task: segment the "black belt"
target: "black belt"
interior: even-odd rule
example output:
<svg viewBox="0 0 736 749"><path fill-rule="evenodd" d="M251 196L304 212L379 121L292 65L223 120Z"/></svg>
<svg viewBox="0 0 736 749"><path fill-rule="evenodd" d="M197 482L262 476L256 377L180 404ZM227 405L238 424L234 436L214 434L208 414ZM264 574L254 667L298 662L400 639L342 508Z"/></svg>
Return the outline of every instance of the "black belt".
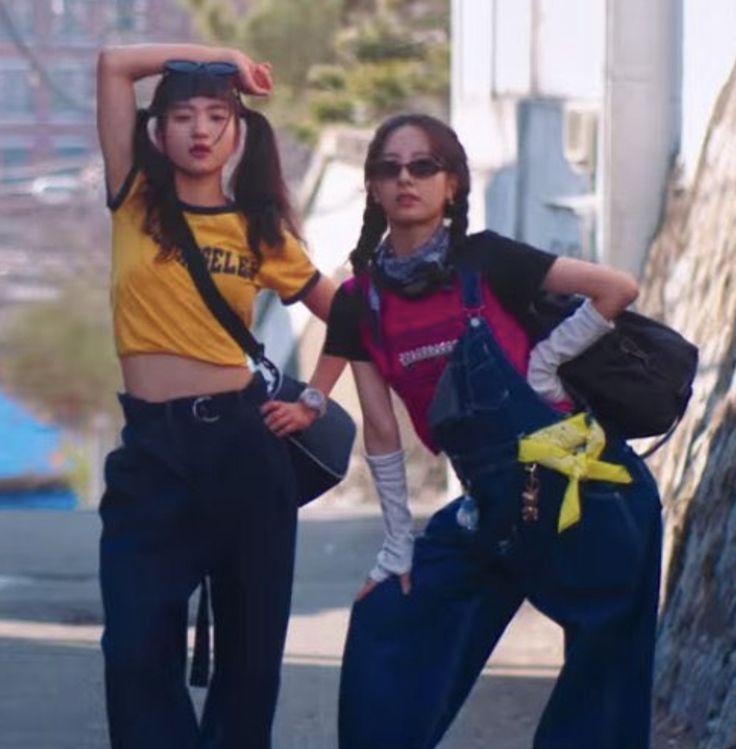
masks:
<svg viewBox="0 0 736 749"><path fill-rule="evenodd" d="M251 382L242 390L183 397L160 402L151 402L123 393L118 396L127 423L138 423L162 419L188 422L213 423L228 415L236 413L239 407L246 405L258 406L267 399L265 380L257 373Z"/></svg>

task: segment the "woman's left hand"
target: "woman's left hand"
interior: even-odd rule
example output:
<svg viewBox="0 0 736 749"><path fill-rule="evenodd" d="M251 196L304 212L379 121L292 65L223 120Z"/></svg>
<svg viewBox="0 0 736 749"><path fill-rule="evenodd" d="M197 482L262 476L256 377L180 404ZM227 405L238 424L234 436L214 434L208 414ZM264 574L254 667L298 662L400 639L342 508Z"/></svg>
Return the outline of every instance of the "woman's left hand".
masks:
<svg viewBox="0 0 736 749"><path fill-rule="evenodd" d="M314 423L318 417L318 413L313 409L301 403L296 403L273 400L264 404L261 409L266 424L276 436L283 437L289 434L306 429Z"/></svg>
<svg viewBox="0 0 736 749"><path fill-rule="evenodd" d="M238 83L238 87L246 94L258 96L269 96L273 91L274 86L272 75L272 69L270 63L257 63L243 53L237 52L235 61L239 69Z"/></svg>

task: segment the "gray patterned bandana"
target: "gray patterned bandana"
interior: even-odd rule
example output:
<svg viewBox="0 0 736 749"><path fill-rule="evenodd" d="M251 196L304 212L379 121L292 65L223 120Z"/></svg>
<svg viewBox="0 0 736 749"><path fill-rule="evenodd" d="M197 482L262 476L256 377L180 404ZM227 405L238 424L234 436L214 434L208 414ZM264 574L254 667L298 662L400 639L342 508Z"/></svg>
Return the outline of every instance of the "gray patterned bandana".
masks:
<svg viewBox="0 0 736 749"><path fill-rule="evenodd" d="M450 237L448 229L442 225L427 242L407 257L400 257L396 255L389 237L385 238L378 247L373 263L372 274L372 281L369 288L369 306L376 321L380 313L381 303L379 290L383 288L391 290L402 296L413 298L424 296L451 282L455 274L448 260Z"/></svg>

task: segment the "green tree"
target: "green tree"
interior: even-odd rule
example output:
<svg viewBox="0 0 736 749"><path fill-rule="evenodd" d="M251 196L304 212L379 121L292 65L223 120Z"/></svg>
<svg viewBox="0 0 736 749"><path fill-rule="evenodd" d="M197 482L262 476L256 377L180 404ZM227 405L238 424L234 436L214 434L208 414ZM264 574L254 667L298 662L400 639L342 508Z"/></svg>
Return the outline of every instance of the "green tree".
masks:
<svg viewBox="0 0 736 749"><path fill-rule="evenodd" d="M398 110L416 108L446 115L449 81L449 0L327 0L317 3L312 0L262 0L250 3L244 15L235 0L181 0L189 7L209 41L242 47L256 58L270 60L274 66L279 94L267 107L277 123L286 124L301 135L314 137L323 124L335 122L369 125Z"/></svg>
<svg viewBox="0 0 736 749"><path fill-rule="evenodd" d="M270 61L278 71L278 83L298 92L305 82L310 68L313 64L333 59L332 40L340 26L344 9L342 0L257 0L248 4L248 10L244 12L242 5L234 0L180 0L193 14L196 26L204 38L210 42L244 49L253 59Z"/></svg>
<svg viewBox="0 0 736 749"><path fill-rule="evenodd" d="M333 39L340 27L342 0L262 0L248 16L244 26L244 40L249 51L257 59L269 60L274 64L279 80L285 82L295 91L300 91L305 84L311 67L318 63L329 61L334 58Z"/></svg>

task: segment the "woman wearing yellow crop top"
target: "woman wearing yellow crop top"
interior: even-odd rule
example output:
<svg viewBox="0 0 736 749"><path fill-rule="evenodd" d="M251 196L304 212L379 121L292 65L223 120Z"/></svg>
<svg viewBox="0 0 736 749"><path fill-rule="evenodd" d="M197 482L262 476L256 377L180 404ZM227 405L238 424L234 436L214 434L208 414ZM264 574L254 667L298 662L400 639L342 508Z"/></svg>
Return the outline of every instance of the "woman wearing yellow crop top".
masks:
<svg viewBox="0 0 736 749"><path fill-rule="evenodd" d="M182 210L197 240L216 285L248 325L258 290L272 288L286 304L300 301L324 320L335 288L319 275L302 248L290 212L273 133L265 117L243 105L241 95L269 95L273 87L269 64L256 64L241 52L190 45L148 45L104 49L98 61L98 124L113 224L112 296L115 336L126 390L120 397L126 421L122 446L107 457L105 494L102 500L101 580L105 617L103 642L108 718L112 745L118 749L268 749L291 593L296 515L295 482L284 443L265 426L261 410L266 395L262 378L247 367L243 354L205 307L172 238L174 217ZM200 723L196 718L185 683L188 599L204 576L210 577L215 624L215 668ZM137 110L135 81L162 73L149 108ZM314 419L315 401L302 405L304 423Z"/></svg>

